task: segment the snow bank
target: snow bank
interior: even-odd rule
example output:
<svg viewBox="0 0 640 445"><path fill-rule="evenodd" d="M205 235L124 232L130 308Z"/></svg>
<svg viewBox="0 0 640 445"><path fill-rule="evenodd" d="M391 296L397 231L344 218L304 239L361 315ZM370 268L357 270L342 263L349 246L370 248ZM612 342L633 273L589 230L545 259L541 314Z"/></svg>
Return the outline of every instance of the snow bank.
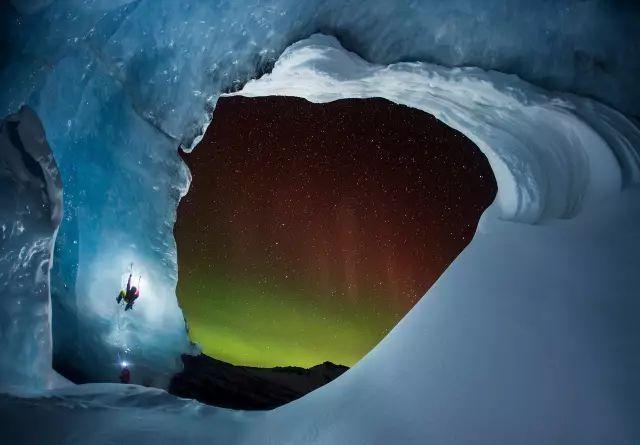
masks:
<svg viewBox="0 0 640 445"><path fill-rule="evenodd" d="M260 427L251 426L252 436L242 443L317 444L380 443L424 444L487 444L506 443L529 444L632 444L640 435L639 328L637 323L640 256L638 252L640 207L640 192L636 187L569 220L536 225L507 222L494 223L492 233L480 233L407 316L362 361L336 381L274 412Z"/></svg>
<svg viewBox="0 0 640 445"><path fill-rule="evenodd" d="M45 388L52 386L54 375L51 370L51 338L49 278L53 245L62 214L62 185L56 164L47 142L40 122L32 110L24 106L18 113L9 116L0 122L0 228L1 232L0 253L0 363L0 391Z"/></svg>
<svg viewBox="0 0 640 445"><path fill-rule="evenodd" d="M3 420L1 430L3 439L6 443L35 444L43 443L66 444L143 444L167 445L191 443L213 443L232 444L242 436L241 430L251 419L261 417L260 413L243 413L214 408L194 401L176 398L162 390L131 385L109 384L85 384L44 395L22 398L0 393L0 415ZM216 436L216 441L211 440L212 435Z"/></svg>

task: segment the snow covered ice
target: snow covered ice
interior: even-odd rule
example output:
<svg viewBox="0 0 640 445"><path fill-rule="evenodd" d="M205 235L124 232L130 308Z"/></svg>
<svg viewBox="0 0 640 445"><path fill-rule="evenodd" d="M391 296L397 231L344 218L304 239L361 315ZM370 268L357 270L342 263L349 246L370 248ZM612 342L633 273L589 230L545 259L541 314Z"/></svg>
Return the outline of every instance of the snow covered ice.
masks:
<svg viewBox="0 0 640 445"><path fill-rule="evenodd" d="M5 119L2 132L3 194L0 325L4 346L0 352L0 386L11 393L0 397L1 430L16 442L48 437L52 442L140 442L301 443L595 443L625 444L640 440L640 300L640 224L640 134L637 127L640 93L634 82L640 70L638 11L628 2L615 8L596 1L534 3L522 1L381 2L270 2L261 4L154 1L38 1L1 6L6 60L0 64L0 111L8 116L27 103L42 122L44 134L30 111ZM179 367L179 354L191 348L175 295L177 267L172 229L178 200L187 191L189 175L176 154L177 145L194 148L218 96L224 91L247 95L292 94L318 103L348 97L381 97L429 112L472 139L488 157L498 183L497 200L484 214L473 241L415 307L374 350L341 378L301 399L269 413L236 413L177 399L160 390L100 383L46 391L54 380L50 358L89 381L115 381L119 354L126 349L134 364L134 382L162 386ZM136 303L136 317L116 318L113 301L132 260L144 278L145 299ZM64 216L55 245L49 304L48 271L51 245L61 213L60 186L42 134L56 157L64 192ZM15 160L21 145L41 167L42 177ZM49 210L18 217L22 204ZM16 257L23 248L34 250L29 262L20 263ZM53 307L53 352L51 346L50 303ZM135 417L136 422L117 422L122 415ZM18 131L22 145L8 136Z"/></svg>

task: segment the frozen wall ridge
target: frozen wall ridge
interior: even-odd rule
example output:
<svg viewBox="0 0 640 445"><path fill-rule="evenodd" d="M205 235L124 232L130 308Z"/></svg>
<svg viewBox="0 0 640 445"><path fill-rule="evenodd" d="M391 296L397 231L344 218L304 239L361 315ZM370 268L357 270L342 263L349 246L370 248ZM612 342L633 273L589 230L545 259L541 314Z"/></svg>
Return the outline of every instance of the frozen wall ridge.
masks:
<svg viewBox="0 0 640 445"><path fill-rule="evenodd" d="M52 126L49 137L59 162L66 189L66 200L72 211L67 212L56 247L56 263L53 271L54 327L54 351L57 368L77 381L114 381L118 378L120 360L136 363L132 369L133 382L164 386L181 367L180 354L190 349L183 318L175 297L177 268L172 228L177 204L187 182L186 170L177 156L176 143L155 125L132 100L131 85L112 72L109 65L96 60L94 51L82 50L59 61L44 84L36 104L44 123ZM136 278L142 274L142 295L134 310L125 314L114 302L133 261ZM102 116L114 112L113 120L102 121ZM72 85L66 84L64 78L73 76ZM64 97L62 109L56 107ZM77 123L86 119L86 126Z"/></svg>
<svg viewBox="0 0 640 445"><path fill-rule="evenodd" d="M34 112L29 107L24 107L17 113L6 117L0 124L0 222L2 229L2 239L0 246L0 338L3 346L0 352L0 390L19 390L49 387L55 381L51 368L51 338L49 276L54 242L63 211L62 184L55 160L47 143L42 125Z"/></svg>
<svg viewBox="0 0 640 445"><path fill-rule="evenodd" d="M569 94L551 93L527 83L515 76L476 68L449 68L418 62L383 65L370 64L355 54L345 50L334 37L316 34L289 47L278 60L272 72L249 82L237 93L245 96L286 95L302 97L314 102L324 102L346 98L381 97L428 112L463 133L477 144L489 159L498 182L497 206L502 218L516 221L535 222L550 218L568 218L576 215L585 203L596 203L605 197L618 193L623 185L638 181L640 133L633 123L616 111L594 101Z"/></svg>

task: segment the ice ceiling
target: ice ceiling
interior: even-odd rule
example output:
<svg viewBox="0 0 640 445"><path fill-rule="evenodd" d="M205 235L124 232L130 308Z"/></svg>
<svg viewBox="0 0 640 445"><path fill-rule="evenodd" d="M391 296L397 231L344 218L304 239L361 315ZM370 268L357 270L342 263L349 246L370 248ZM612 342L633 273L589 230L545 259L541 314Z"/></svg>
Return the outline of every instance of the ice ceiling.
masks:
<svg viewBox="0 0 640 445"><path fill-rule="evenodd" d="M343 377L304 398L264 416L215 415L159 398L150 391L125 392L105 386L59 392L64 423L28 404L52 437L67 440L78 418L98 442L177 434L158 410L169 404L193 425L193 437L228 437L225 443L477 443L628 443L640 437L640 335L639 314L640 226L640 134L636 126L640 91L635 84L640 68L638 9L630 2L570 1L535 3L524 1L325 2L83 1L15 1L1 5L0 111L7 116L27 103L40 117L64 186L64 216L56 242L51 275L55 357L87 378L112 380L116 354L126 348L139 366L133 381L162 386L178 365L178 354L190 348L174 292L177 275L172 229L178 200L188 186L188 174L175 152L178 145L192 147L208 122L219 93L239 90L245 95L290 94L321 102L339 98L378 96L427 111L471 138L489 158L499 186L497 200L485 213L473 241L422 300L375 349ZM37 244L41 256L56 229L37 222L52 216L17 212L10 205L2 209L3 236L0 283L2 295L13 295L16 275L38 279L20 288L20 299L5 298L0 306L0 335L7 348L0 353L0 387L33 390L51 385L47 337L49 304L41 289L43 275L28 271L36 257L23 254ZM143 274L150 301L133 317L114 322L113 289L132 259ZM155 430L144 422L114 430L103 416L73 409L90 398L95 405L153 413ZM16 134L1 141L14 152L43 137L35 130ZM18 163L5 161L3 173L11 184L34 183ZM0 404L3 417L17 426L26 416L5 397ZM17 300L28 308L17 312Z"/></svg>

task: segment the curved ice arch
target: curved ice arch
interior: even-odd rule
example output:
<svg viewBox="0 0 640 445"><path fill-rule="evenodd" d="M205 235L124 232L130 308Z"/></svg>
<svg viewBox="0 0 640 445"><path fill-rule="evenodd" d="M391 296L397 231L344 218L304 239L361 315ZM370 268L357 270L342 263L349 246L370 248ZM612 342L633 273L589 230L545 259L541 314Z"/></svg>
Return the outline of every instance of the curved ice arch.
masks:
<svg viewBox="0 0 640 445"><path fill-rule="evenodd" d="M594 101L570 95L548 93L513 76L473 69L449 69L422 63L375 66L348 52L331 37L317 35L288 47L270 74L249 83L238 94L251 96L285 94L320 102L349 97L382 97L430 112L474 140L488 157L500 188L495 202L484 214L476 236L412 310L357 365L335 381L251 424L248 435L241 443L496 443L628 443L640 436L640 359L640 326L637 322L640 304L637 293L640 288L640 191L638 184L640 139L638 129L621 114Z"/></svg>
<svg viewBox="0 0 640 445"><path fill-rule="evenodd" d="M345 50L334 37L316 34L289 47L277 61L272 72L249 82L237 94L248 96L285 95L301 97L314 102L325 102L346 98L382 97L397 103L423 110L463 133L478 145L490 162L498 184L496 203L501 219L532 223L551 218L569 218L576 215L583 206L598 203L604 198L620 191L623 185L638 181L640 169L640 132L625 116L597 102L568 94L553 94L531 85L512 75L472 68L450 69L427 63L401 63L385 66L368 63L355 54Z"/></svg>

